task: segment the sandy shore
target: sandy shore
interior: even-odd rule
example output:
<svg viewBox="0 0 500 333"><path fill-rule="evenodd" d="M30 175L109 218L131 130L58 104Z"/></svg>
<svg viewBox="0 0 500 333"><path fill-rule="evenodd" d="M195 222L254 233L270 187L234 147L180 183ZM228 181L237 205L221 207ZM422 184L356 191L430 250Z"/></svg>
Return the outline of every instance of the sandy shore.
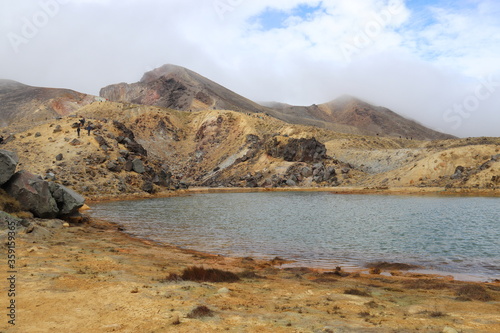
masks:
<svg viewBox="0 0 500 333"><path fill-rule="evenodd" d="M119 231L117 225L95 221L63 227L61 222L39 221L50 233L33 233L16 235L16 297L7 297L9 274L6 267L0 271L0 279L5 287L1 298L5 314L0 325L0 332L268 332L500 332L500 283L476 283L456 281L449 277L408 273L395 267L384 268L381 274L328 272L304 268L283 268L280 261L261 261L250 258L230 258L195 252L133 238ZM194 266L233 272L241 278L236 282L196 282L178 278L185 269ZM16 326L8 325L7 307L11 299L15 299ZM195 191L212 191L206 188Z"/></svg>

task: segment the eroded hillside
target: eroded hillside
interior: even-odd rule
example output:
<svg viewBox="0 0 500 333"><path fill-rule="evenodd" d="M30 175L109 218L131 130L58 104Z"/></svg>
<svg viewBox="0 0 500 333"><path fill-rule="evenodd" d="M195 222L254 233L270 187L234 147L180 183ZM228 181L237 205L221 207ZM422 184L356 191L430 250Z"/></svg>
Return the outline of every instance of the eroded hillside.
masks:
<svg viewBox="0 0 500 333"><path fill-rule="evenodd" d="M15 123L19 124L24 122L25 125L32 125L38 122L42 123L47 120L68 115L73 113L83 106L94 102L100 98L93 96L66 89L42 88L25 85L18 82L7 80L0 80L0 128Z"/></svg>
<svg viewBox="0 0 500 333"><path fill-rule="evenodd" d="M96 102L82 107L79 111L58 119L49 120L28 130L13 125L1 131L8 140L1 148L13 150L19 154L21 166L41 175L71 187L87 196L151 193L188 186L231 187L379 187L403 187L407 186L500 189L500 138L482 138L435 141L419 141L410 139L342 134L314 127L292 125L263 114L248 114L223 110L188 112L124 103ZM82 116L92 124L91 136L83 129L77 138L76 125Z"/></svg>

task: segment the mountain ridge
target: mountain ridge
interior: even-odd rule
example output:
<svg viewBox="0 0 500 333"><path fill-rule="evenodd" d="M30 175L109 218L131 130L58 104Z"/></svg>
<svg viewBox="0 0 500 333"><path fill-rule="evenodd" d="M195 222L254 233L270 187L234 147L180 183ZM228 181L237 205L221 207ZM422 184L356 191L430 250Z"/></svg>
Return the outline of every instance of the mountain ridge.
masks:
<svg viewBox="0 0 500 333"><path fill-rule="evenodd" d="M115 102L126 102L138 104L171 108L186 111L197 111L207 109L223 109L249 113L263 113L292 124L315 126L348 134L389 136L411 138L423 140L444 139L456 138L454 136L433 130L413 120L408 119L389 109L379 106L374 106L356 97L344 95L329 102L307 106L295 106L278 102L263 103L259 104L244 97L197 73L183 67L167 64L144 74L140 81L131 84L121 83L107 86L101 89L100 96Z"/></svg>
<svg viewBox="0 0 500 333"><path fill-rule="evenodd" d="M4 79L0 81L0 127L4 127L14 123L24 123L27 125L32 122L37 122L64 116L68 115L76 111L82 107L95 101L97 97L72 90L55 88L36 87L27 85L16 81Z"/></svg>
<svg viewBox="0 0 500 333"><path fill-rule="evenodd" d="M278 102L263 103L259 104L189 69L179 66L168 64L145 73L138 82L130 84L124 82L103 87L100 91L100 98L67 89L33 87L11 80L0 80L0 120L0 126L4 127L15 121L35 121L67 115L90 103L105 99L111 101L162 107L191 112L206 110L230 110L245 113L265 114L291 124L313 126L347 134L397 137L422 140L449 139L456 138L451 135L438 132L382 106L375 106L356 97L344 95L325 103L306 106L296 106Z"/></svg>

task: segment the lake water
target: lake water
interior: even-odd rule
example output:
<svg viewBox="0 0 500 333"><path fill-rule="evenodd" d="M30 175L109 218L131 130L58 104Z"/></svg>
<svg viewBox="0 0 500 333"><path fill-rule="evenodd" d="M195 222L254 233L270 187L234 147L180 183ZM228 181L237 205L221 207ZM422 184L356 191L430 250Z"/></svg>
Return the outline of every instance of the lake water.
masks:
<svg viewBox="0 0 500 333"><path fill-rule="evenodd" d="M182 247L216 254L245 257L268 258L279 257L298 261L295 265L333 269L338 265L345 267L363 267L367 263L377 261L397 262L420 265L433 272L451 274L466 279L490 280L500 278L500 198L361 195L341 195L324 192L266 192L262 193L233 193L199 194L190 196L134 201L104 203L92 205L91 216L120 223L133 235Z"/></svg>

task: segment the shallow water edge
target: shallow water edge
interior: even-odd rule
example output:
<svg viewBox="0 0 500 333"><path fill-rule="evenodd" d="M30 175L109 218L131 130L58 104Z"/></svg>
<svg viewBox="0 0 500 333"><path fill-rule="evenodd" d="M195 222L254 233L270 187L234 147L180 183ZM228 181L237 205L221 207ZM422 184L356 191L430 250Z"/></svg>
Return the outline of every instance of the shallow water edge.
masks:
<svg viewBox="0 0 500 333"><path fill-rule="evenodd" d="M316 188L308 189L298 188L290 189L292 188L274 190L264 189L218 188L195 188L193 189L158 195L157 198L166 197L189 196L192 194L219 193L244 193L267 192L329 192L332 194L373 194L392 195L443 196L481 196L494 197L498 196L498 191L481 191L481 193L468 191L464 193L445 191L443 189L417 188L404 189L400 188L394 189L339 188ZM476 276L467 272L463 274L460 272L448 272L434 268L430 269L433 265L431 260L429 265L425 265L425 268L408 271L412 273L438 275L451 277L463 281L485 281L485 276ZM295 260L293 254L287 257L287 253L283 252L278 255L286 260L290 259L291 263L287 263L283 268L301 266L323 270L331 270L331 262L326 266L319 261ZM346 270L363 272L368 271L361 262L354 264L351 262L338 262ZM257 259L262 259L269 260L273 258L256 253L252 253L251 256ZM399 262L406 263L404 258L399 259L380 257L381 260L388 259L387 262ZM241 257L243 253L222 253L221 256L234 257ZM118 197L105 200L94 201L92 202L123 201L124 197ZM124 198L135 200L152 199L152 196L138 196L131 198ZM131 232L132 236L144 239L153 240L147 237L147 233L138 235ZM172 246L187 250L190 249L190 245L184 245L180 244ZM169 241L155 239L154 242L169 245ZM217 251L210 248L200 252L216 253L217 256ZM113 221L120 223L119 218ZM367 258L367 263L373 258Z"/></svg>

